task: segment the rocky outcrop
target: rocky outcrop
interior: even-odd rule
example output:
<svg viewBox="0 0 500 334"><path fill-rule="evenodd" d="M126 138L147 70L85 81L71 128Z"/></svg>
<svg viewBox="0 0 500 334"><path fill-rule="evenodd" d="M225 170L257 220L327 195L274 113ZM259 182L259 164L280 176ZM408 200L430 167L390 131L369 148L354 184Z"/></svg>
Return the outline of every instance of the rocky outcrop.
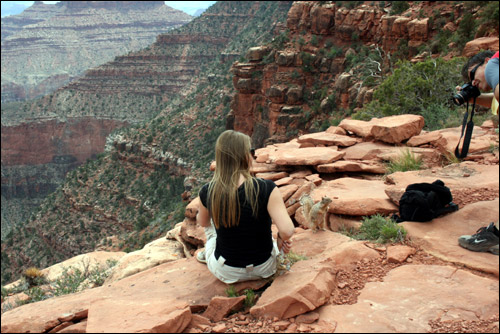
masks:
<svg viewBox="0 0 500 334"><path fill-rule="evenodd" d="M408 57L414 57L416 48L430 41L439 32L429 18L422 18L418 13L430 12L432 7L429 3L415 4L401 15L389 15L386 10L378 5L364 4L351 10L333 3L328 4L309 1L294 2L288 14L287 23L288 35L277 38L274 43L250 49L246 56L247 62L235 62L232 68L234 85L236 93L226 127L251 134L254 146L259 147L276 142L281 142L296 135L318 129L318 124L328 121L331 110L356 110L372 100L373 88L366 87L359 72L369 72L375 77L383 74L384 68L390 67L390 59L386 56L394 53L404 47L410 50ZM361 42L368 51L381 55L382 59L372 60L373 69L358 70L356 66L361 64L348 64L347 59L357 54L350 45ZM453 6L440 6L441 20L449 22L463 15L461 5ZM480 45L467 47L464 53L471 52L479 47L495 49L495 37L487 37ZM496 38L496 49L498 49L498 38Z"/></svg>
<svg viewBox="0 0 500 334"><path fill-rule="evenodd" d="M114 2L110 1L99 2L87 1L78 2L62 1L55 5L35 4L20 15L8 18L5 24L7 30L4 35L4 18L2 18L2 102L16 101L35 98L49 93L81 75L87 69L112 60L115 56L146 47L160 34L189 22L193 18L182 12L171 8L158 1L129 2L125 1ZM78 40L77 45L72 41Z"/></svg>
<svg viewBox="0 0 500 334"><path fill-rule="evenodd" d="M293 251L306 257L293 265L289 271L272 279L244 282L233 285L235 292L243 294L235 298L226 298L227 285L219 281L200 263L193 257L172 260L99 287L18 307L2 314L2 332L58 332L77 331L81 332L158 331L166 332L205 331L222 332L231 327L247 333L259 330L314 332L364 332L376 330L382 332L429 331L433 328L446 328L452 326L468 329L496 330L498 326L498 265L493 254L471 252L458 246L455 238L470 231L470 212L476 212L475 226L498 216L498 200L490 202L478 202L450 215L453 225L445 217L436 219L428 224L405 222L411 241L410 245L382 245L353 240L343 235L329 231L313 232L297 228L293 239ZM244 308L245 289L255 290L257 298L255 306ZM158 240L154 257L169 258L169 246L161 248L166 240ZM456 258L439 262L432 256L434 252L446 254L456 254ZM103 254L85 254L88 259L104 260ZM108 258L125 258L122 253L109 253ZM426 242L432 233L441 242ZM466 263L481 272L467 270L462 264ZM424 234L414 231L422 227L428 229ZM123 268L116 267L113 271L120 272ZM414 307L422 304L428 305L421 308ZM485 295L484 289L493 292ZM138 257L138 263L145 258Z"/></svg>
<svg viewBox="0 0 500 334"><path fill-rule="evenodd" d="M488 222L498 220L499 209L498 150L494 155L473 145L470 161L443 167L427 159L426 168L418 171L399 172L388 175L385 182L365 170L315 173L318 161L303 160L300 145L308 145L308 149L326 149L325 156L340 150L342 159L367 163L387 159L391 150L416 149L401 143L391 144L374 142L346 124L344 143L351 145L337 147L334 142L318 141L322 134L303 136L301 144L297 140L256 150L257 160L252 167L257 176L273 180L279 187L289 214L297 226L292 241L292 250L304 258L291 266L290 270L269 280L259 280L235 284L234 289L240 296L232 299L225 296L228 286L217 280L195 256L206 240L203 228L197 225L195 219L199 204L198 197L186 206L184 220L162 238L148 244L141 250L127 254L98 252L83 255L43 270L52 282L60 277L68 266L89 267L91 263L103 264L106 259L117 259L119 263L106 274L110 276L103 286L85 290L77 294L54 298L18 307L2 314L2 332L79 330L83 332L134 331L224 331L230 327L252 332L255 328L278 331L323 332L344 331L349 332L382 331L386 332L425 331L453 326L469 329L495 330L498 319L498 262L493 254L472 252L459 246L457 240L461 235L470 234ZM401 191L410 183L431 182L440 178L450 189L460 210L425 223L407 221L401 224L409 234L405 245L384 245L355 240L336 232L348 228L358 228L362 217L375 214L385 215L396 211ZM299 198L308 192L316 202L325 194L333 199L328 211L328 230L318 232L308 229L302 217ZM411 114L407 121L388 128L387 138L397 138L414 119ZM489 137L493 129L486 124L475 133L475 139L488 138L493 145L498 145L498 137ZM256 291L256 305L245 307L245 289ZM6 304L30 297L19 294L7 297ZM370 134L377 122L366 122L362 127ZM429 149L440 155L443 149L422 141ZM422 309L413 307L431 299L433 304ZM447 145L445 137L439 141L432 141L433 145ZM278 159L287 159L296 163L276 163ZM390 119L379 119L380 123L393 124ZM21 282L15 282L5 288L12 289ZM327 134L343 132L332 128ZM282 150L288 151L288 156L278 154ZM291 156L291 148L295 148L296 157ZM493 293L483 294L485 287Z"/></svg>

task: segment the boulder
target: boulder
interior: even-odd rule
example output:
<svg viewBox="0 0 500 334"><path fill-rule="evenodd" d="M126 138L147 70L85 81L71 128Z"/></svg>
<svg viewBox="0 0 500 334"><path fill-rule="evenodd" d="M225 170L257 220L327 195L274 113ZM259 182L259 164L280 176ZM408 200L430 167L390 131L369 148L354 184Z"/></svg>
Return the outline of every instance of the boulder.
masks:
<svg viewBox="0 0 500 334"><path fill-rule="evenodd" d="M344 160L368 160L389 161L397 159L408 152L423 159L423 161L432 165L432 162L440 159L441 155L437 150L430 148L399 146L390 145L380 142L363 142L356 145L348 147L341 151L345 153Z"/></svg>
<svg viewBox="0 0 500 334"><path fill-rule="evenodd" d="M322 264L317 260L302 260L293 265L293 270L277 278L273 283L261 296L255 305L250 310L251 315L255 317L285 319L299 315L313 310L327 302L330 294L335 285L335 272L330 266Z"/></svg>
<svg viewBox="0 0 500 334"><path fill-rule="evenodd" d="M213 322L217 322L229 315L231 311L237 311L242 308L246 297L245 295L237 297L221 297L217 296L212 299L209 304L203 315L205 317Z"/></svg>
<svg viewBox="0 0 500 334"><path fill-rule="evenodd" d="M296 192L299 187L299 186L294 184L290 184L279 188L280 191L284 201L285 202Z"/></svg>
<svg viewBox="0 0 500 334"><path fill-rule="evenodd" d="M275 181L289 176L287 172L269 172L267 173L258 173L257 172L256 177L264 179L269 180Z"/></svg>
<svg viewBox="0 0 500 334"><path fill-rule="evenodd" d="M198 208L200 203L200 199L201 198L197 197L191 201L186 207L185 212L185 217L191 218L192 219L196 219L196 216L198 212Z"/></svg>
<svg viewBox="0 0 500 334"><path fill-rule="evenodd" d="M491 134L486 130L476 125L473 130L468 153L472 153L489 151L491 147L498 144L498 135ZM441 135L444 140L439 142L442 146L437 146L444 152L449 152L454 153L457 145L459 141L461 135L462 127L442 129L437 132ZM460 149L462 146L463 138L461 142Z"/></svg>
<svg viewBox="0 0 500 334"><path fill-rule="evenodd" d="M369 121L362 121L349 119L345 119L338 125L342 128L364 138L374 138L381 141L393 144L399 143L420 133L424 125L424 118L419 115L414 115L408 114L406 115L399 115L380 118L381 119L375 118Z"/></svg>
<svg viewBox="0 0 500 334"><path fill-rule="evenodd" d="M499 51L499 37L481 37L468 42L465 46L462 52L462 56L467 57L471 57L478 53L482 50L488 50Z"/></svg>
<svg viewBox="0 0 500 334"><path fill-rule="evenodd" d="M246 55L246 58L250 61L259 61L263 59L269 52L270 48L263 46L259 46L257 47L253 47L249 49Z"/></svg>
<svg viewBox="0 0 500 334"><path fill-rule="evenodd" d="M106 283L110 283L143 271L163 263L180 259L184 257L183 245L176 240L170 240L165 238L161 238L147 244L141 249L127 254L120 258L117 264L113 267L111 275L106 279Z"/></svg>
<svg viewBox="0 0 500 334"><path fill-rule="evenodd" d="M349 119L343 119L339 125L339 127L344 129L345 130L355 134L360 137L366 138L370 136L373 125L371 122Z"/></svg>
<svg viewBox="0 0 500 334"><path fill-rule="evenodd" d="M417 115L398 115L383 118L376 121L371 130L371 134L375 139L392 144L400 143L420 133L425 124L423 116Z"/></svg>
<svg viewBox="0 0 500 334"><path fill-rule="evenodd" d="M416 250L412 247L403 245L396 245L392 246L387 247L387 261L391 263L401 263L405 261L411 255L415 254Z"/></svg>
<svg viewBox="0 0 500 334"><path fill-rule="evenodd" d="M445 146L447 142L446 141L443 137L443 135L438 131L431 131L433 132L428 132L422 133L419 135L414 136L408 140L407 145L412 147L419 146L426 144L429 144L435 147L441 147Z"/></svg>
<svg viewBox="0 0 500 334"><path fill-rule="evenodd" d="M300 136L297 141L300 143L311 143L315 145L319 145L332 146L336 145L345 147L355 145L358 141L354 138L347 136L338 134L334 134L326 132L319 132Z"/></svg>
<svg viewBox="0 0 500 334"><path fill-rule="evenodd" d="M191 219L186 217L181 225L181 235L183 240L188 243L195 246L202 246L206 241L206 236L204 232L204 228L198 225L195 219Z"/></svg>
<svg viewBox="0 0 500 334"><path fill-rule="evenodd" d="M386 186L383 181L375 180L364 180L346 177L334 180L323 182L320 186L313 190L312 197L314 201L319 201L324 196L330 197L333 201L329 207L329 212L342 215L361 216L373 215L377 213L386 214L397 212L398 208L392 203L385 193Z"/></svg>
<svg viewBox="0 0 500 334"><path fill-rule="evenodd" d="M276 151L276 159L274 162L278 165L316 165L328 163L341 159L345 153L336 150L328 147L309 147L311 148L287 149L283 149Z"/></svg>

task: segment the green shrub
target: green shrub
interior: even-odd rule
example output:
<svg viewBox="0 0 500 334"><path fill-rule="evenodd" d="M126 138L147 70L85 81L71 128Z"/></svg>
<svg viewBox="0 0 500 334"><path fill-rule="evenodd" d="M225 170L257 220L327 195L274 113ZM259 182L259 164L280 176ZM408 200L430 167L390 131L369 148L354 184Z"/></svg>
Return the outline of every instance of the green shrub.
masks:
<svg viewBox="0 0 500 334"><path fill-rule="evenodd" d="M397 15L402 13L408 9L409 9L410 6L409 6L408 2L404 1L392 1L392 3L390 15Z"/></svg>
<svg viewBox="0 0 500 334"><path fill-rule="evenodd" d="M387 164L387 174L391 174L395 172L403 172L416 170L420 170L422 167L422 158L413 154L408 148L398 157L394 159Z"/></svg>
<svg viewBox="0 0 500 334"><path fill-rule="evenodd" d="M374 93L374 99L362 109L353 115L354 119L368 120L374 117L384 117L393 115L408 114L422 115L425 120L425 126L427 130L434 130L450 126L458 126L459 122L459 111L452 105L451 96L456 93L455 87L462 82L460 71L465 60L461 58L455 58L449 61L438 58L413 64L408 61L399 61L396 65L397 67L393 74L386 78Z"/></svg>
<svg viewBox="0 0 500 334"><path fill-rule="evenodd" d="M362 224L358 233L354 235L354 239L364 240L368 240L379 243L398 242L404 242L407 234L406 230L390 218L386 218L378 214L373 216L364 218Z"/></svg>

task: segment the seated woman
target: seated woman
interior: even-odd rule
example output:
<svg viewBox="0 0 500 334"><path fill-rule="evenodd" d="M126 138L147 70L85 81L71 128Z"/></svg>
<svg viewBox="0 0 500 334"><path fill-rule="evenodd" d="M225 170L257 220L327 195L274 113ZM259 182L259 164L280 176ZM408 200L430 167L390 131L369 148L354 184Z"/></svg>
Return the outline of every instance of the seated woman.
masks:
<svg viewBox="0 0 500 334"><path fill-rule="evenodd" d="M251 177L250 168L253 160L250 137L240 132L228 130L220 135L216 143L216 168L212 180L201 188L199 195L201 201L196 220L205 230L207 239L204 251L198 253L197 258L200 262L207 263L208 269L221 281L228 284L244 281L271 277L276 271L276 263L279 250L289 253L291 245L290 239L294 232L294 226L287 212L281 193L273 181ZM271 225L273 223L278 227L278 237L276 241L272 236Z"/></svg>

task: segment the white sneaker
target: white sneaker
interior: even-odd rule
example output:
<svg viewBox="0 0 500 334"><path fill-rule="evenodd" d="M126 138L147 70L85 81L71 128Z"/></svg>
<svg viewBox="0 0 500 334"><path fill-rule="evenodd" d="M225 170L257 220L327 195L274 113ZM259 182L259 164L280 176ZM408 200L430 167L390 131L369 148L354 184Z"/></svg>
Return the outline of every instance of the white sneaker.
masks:
<svg viewBox="0 0 500 334"><path fill-rule="evenodd" d="M196 259L200 262L206 264L207 262L205 255L205 251L204 249L200 251L199 251L196 256Z"/></svg>

